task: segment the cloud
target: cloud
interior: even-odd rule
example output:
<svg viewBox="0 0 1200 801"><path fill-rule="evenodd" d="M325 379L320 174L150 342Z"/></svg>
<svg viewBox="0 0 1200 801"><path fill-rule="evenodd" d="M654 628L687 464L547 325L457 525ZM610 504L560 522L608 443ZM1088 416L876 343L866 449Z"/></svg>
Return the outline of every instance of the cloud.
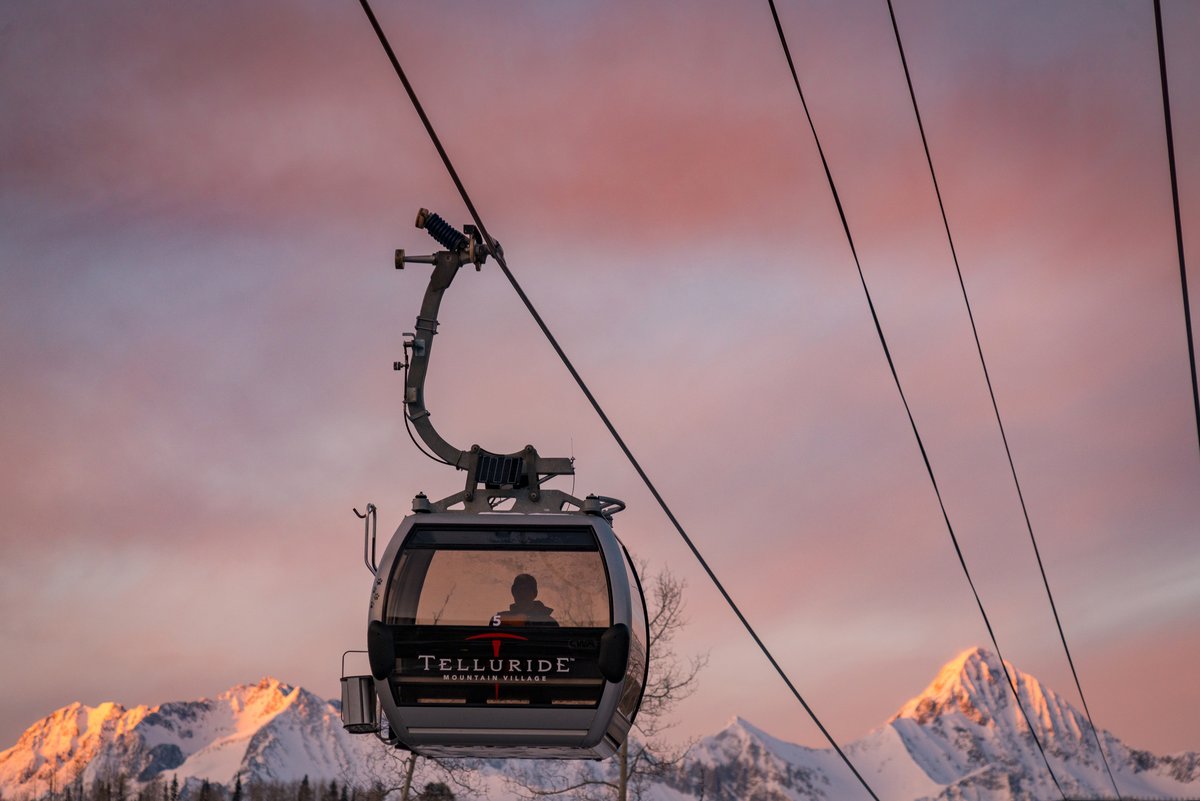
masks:
<svg viewBox="0 0 1200 801"><path fill-rule="evenodd" d="M391 270L391 248L433 249L410 221L419 205L465 222L462 208L357 8L316 3L246 7L10 6L0 13L0 96L14 112L1 121L0 354L6 413L0 422L3 592L5 650L98 653L83 693L142 701L189 697L270 672L333 692L327 659L361 637L360 529L348 509L374 499L393 526L417 489L445 496L462 480L413 455L399 426L399 377L390 372L424 285L423 268ZM454 159L530 296L734 594L847 732L866 731L922 686L933 668L983 634L877 340L824 178L764 9L570 5L515 12L493 7L383 8L379 11ZM1194 596L1170 566L1189 563L1196 474L1172 239L1147 30L1124 8L1098 14L1034 6L1011 9L900 8L918 92L985 350L1051 578L1112 709L1133 664L1115 655L1125 642L1147 647L1149 683L1194 641L1159 628L1146 644L1110 606L1118 584L1147 616L1176 618ZM874 6L784 6L784 19L895 359L968 558L1015 662L1054 664L1057 644L1015 499L890 41L888 19ZM738 712L787 737L795 715L755 684L725 693L753 653L504 282L491 268L461 275L445 305L429 393L438 427L454 442L577 456L577 489L626 497L618 529L637 553L671 564L692 581L692 650L726 638L684 727L696 734ZM1190 747L1185 723L1117 718L1154 748ZM19 677L43 713L62 692L38 683L40 657ZM126 658L169 667L144 697ZM1183 78L1178 118L1194 128L1199 106ZM107 652L104 621L141 646ZM11 733L35 711L32 704L4 717ZM1185 177L1196 175L1198 155L1180 148ZM467 42L446 51L446 30Z"/></svg>

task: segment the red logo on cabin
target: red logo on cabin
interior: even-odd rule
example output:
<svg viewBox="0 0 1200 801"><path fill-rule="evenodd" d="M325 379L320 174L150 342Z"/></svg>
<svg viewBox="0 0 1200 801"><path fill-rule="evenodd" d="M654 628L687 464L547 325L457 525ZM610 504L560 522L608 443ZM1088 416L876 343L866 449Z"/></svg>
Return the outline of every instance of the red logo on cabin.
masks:
<svg viewBox="0 0 1200 801"><path fill-rule="evenodd" d="M474 640L487 639L491 640L493 648L493 657L498 658L503 640L517 640L528 641L527 637L514 634L494 632L474 635L465 638L469 641Z"/></svg>
<svg viewBox="0 0 1200 801"><path fill-rule="evenodd" d="M527 641L529 638L514 634L495 632L489 632L484 634L473 635L466 638L467 641L486 639L490 640L492 644L493 657L498 659L500 655L500 651L503 641L507 639ZM500 691L500 682L494 683L494 698L499 701Z"/></svg>

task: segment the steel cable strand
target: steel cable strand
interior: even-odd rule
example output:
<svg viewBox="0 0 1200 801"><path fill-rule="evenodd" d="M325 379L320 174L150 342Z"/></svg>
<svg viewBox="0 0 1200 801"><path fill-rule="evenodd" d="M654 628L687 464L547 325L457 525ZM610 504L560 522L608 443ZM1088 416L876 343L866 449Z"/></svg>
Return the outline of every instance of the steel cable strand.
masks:
<svg viewBox="0 0 1200 801"><path fill-rule="evenodd" d="M991 623L966 563L965 558L950 520L926 449L905 394L863 272L844 209L799 82L797 73L774 0L768 0L779 38L797 91L813 136L847 241L851 251L880 343L910 424L953 546L1017 705L1057 790L1065 801L1067 797L1053 770L1024 705L1015 682L1004 659Z"/></svg>
<svg viewBox="0 0 1200 801"><path fill-rule="evenodd" d="M832 747L873 800L879 801L879 797L849 759L764 643L713 571L631 451L559 344L507 265L502 253L494 250L493 255L502 271L546 338L640 478L718 591L779 676ZM367 0L359 1L406 92L484 241L490 245L495 242L487 230L415 93Z"/></svg>
<svg viewBox="0 0 1200 801"><path fill-rule="evenodd" d="M1162 96L1175 229L1182 293L1189 362L1198 440L1200 445L1200 388L1197 381L1197 371L1191 311L1185 262L1185 255L1178 188L1178 183L1171 114L1160 0L1154 0L1154 8L1159 70Z"/></svg>
<svg viewBox="0 0 1200 801"><path fill-rule="evenodd" d="M921 140L950 250L986 384L1026 526L1063 648L1089 724L1103 762L1104 767L1117 798L1122 798L1091 715L1069 647L1032 526L1030 517L1001 415L969 298L932 159L909 68L897 23L892 0L887 0L892 26Z"/></svg>

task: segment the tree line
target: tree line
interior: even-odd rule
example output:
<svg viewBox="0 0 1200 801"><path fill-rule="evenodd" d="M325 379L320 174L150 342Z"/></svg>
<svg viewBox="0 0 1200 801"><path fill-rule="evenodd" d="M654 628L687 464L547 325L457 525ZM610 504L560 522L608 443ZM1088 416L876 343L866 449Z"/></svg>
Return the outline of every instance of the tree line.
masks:
<svg viewBox="0 0 1200 801"><path fill-rule="evenodd" d="M306 774L300 781L272 781L252 780L244 783L239 772L232 788L206 780L191 780L181 784L177 776L160 775L144 783L136 782L125 772L104 772L87 783L80 776L63 788L55 787L53 781L44 793L29 793L18 796L0 796L0 801L384 801L395 789L378 780L366 787L336 781L312 782ZM457 801L454 792L444 782L425 782L424 787L409 794L409 801Z"/></svg>

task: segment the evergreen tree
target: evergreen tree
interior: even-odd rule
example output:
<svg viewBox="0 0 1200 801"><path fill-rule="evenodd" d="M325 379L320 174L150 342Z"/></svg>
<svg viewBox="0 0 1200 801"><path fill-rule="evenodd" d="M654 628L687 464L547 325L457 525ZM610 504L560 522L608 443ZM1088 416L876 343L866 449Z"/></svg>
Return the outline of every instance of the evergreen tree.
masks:
<svg viewBox="0 0 1200 801"><path fill-rule="evenodd" d="M240 770L236 775L235 784L231 801L243 801L243 791Z"/></svg>
<svg viewBox="0 0 1200 801"><path fill-rule="evenodd" d="M169 801L179 801L179 787L177 774L173 774L173 775L170 787L170 794Z"/></svg>
<svg viewBox="0 0 1200 801"><path fill-rule="evenodd" d="M313 792L311 788L308 775L305 774L302 780L296 797L297 801L314 801Z"/></svg>
<svg viewBox="0 0 1200 801"><path fill-rule="evenodd" d="M455 801L455 795L445 783L437 782L426 783L424 789L417 795L417 801Z"/></svg>
<svg viewBox="0 0 1200 801"><path fill-rule="evenodd" d="M202 783L198 798L198 801L214 801L213 796L212 789L209 781L206 778Z"/></svg>
<svg viewBox="0 0 1200 801"><path fill-rule="evenodd" d="M136 793L136 797L137 801L160 801L163 797L163 782L161 777L156 776L138 789Z"/></svg>
<svg viewBox="0 0 1200 801"><path fill-rule="evenodd" d="M270 788L268 783L258 780L249 780L245 786L244 791L247 801L268 801L270 794Z"/></svg>

